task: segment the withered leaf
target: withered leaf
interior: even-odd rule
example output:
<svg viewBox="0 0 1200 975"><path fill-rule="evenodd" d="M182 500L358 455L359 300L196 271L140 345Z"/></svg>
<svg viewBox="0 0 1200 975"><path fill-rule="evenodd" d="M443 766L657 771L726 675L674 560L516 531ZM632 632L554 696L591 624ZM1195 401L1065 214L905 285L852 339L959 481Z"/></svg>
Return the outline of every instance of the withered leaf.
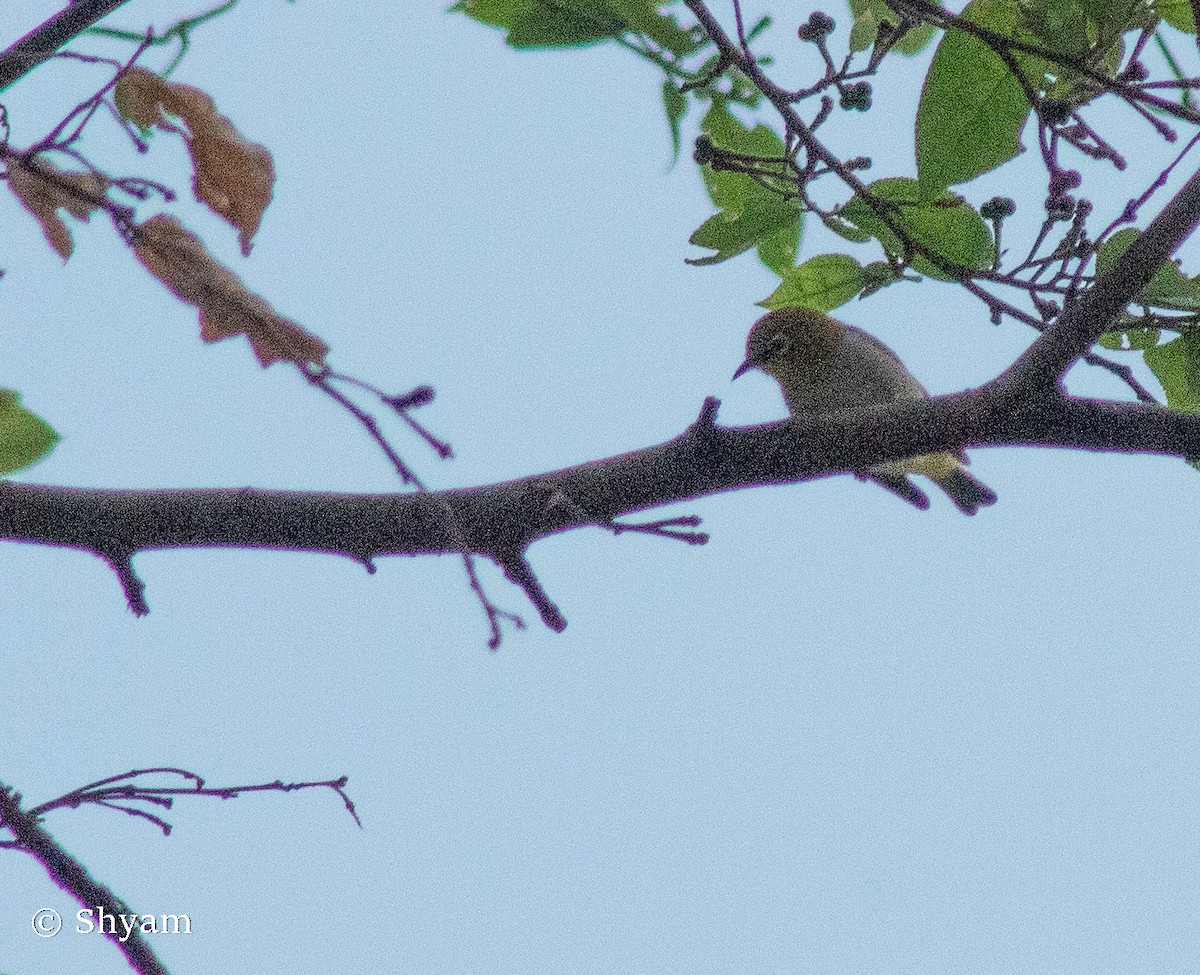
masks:
<svg viewBox="0 0 1200 975"><path fill-rule="evenodd" d="M98 205L98 200L104 196L108 185L106 179L98 173L61 171L48 161L36 159L28 167L14 160L8 168L8 185L21 203L38 221L47 240L65 262L73 252L73 239L69 228L57 212L62 208L78 219L86 221Z"/></svg>
<svg viewBox="0 0 1200 975"><path fill-rule="evenodd" d="M145 69L134 67L125 72L116 85L114 96L118 109L125 118L143 127L155 127L180 134L187 142L193 165L193 187L195 196L239 231L239 240L243 254L249 254L252 240L273 193L274 167L270 152L263 146L245 139L226 117L217 112L213 99L196 87L167 81ZM182 119L185 129L174 125L167 116Z"/></svg>
<svg viewBox="0 0 1200 975"><path fill-rule="evenodd" d="M185 302L200 309L201 338L207 343L242 334L247 336L260 363L265 367L276 361L290 361L298 365L321 364L328 351L327 344L294 322L278 314L266 300L250 291L237 276L215 260L207 251L199 238L184 228L172 217L159 215L135 227L133 247L140 262L169 289Z"/></svg>

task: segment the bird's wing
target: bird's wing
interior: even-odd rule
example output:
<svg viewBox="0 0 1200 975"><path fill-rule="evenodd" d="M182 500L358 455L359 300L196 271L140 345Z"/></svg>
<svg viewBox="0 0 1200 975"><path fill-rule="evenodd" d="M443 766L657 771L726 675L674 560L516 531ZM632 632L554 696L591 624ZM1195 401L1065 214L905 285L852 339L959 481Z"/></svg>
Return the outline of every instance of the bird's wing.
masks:
<svg viewBox="0 0 1200 975"><path fill-rule="evenodd" d="M891 386L893 399L927 398L929 394L922 384L911 373L895 353L884 343L869 333L853 326L847 326L848 334L847 339L848 345L859 344L860 351L863 345L870 346L874 354L872 358L879 364L878 377Z"/></svg>
<svg viewBox="0 0 1200 975"><path fill-rule="evenodd" d="M864 346L870 346L877 368L873 376L863 377L859 395L863 395L861 389L874 387L875 401L882 402L928 398L930 394L889 347L871 334L852 326L848 326L848 353L862 352ZM953 454L960 462L967 463L966 454L960 450ZM855 343L859 344L857 350L852 347Z"/></svg>

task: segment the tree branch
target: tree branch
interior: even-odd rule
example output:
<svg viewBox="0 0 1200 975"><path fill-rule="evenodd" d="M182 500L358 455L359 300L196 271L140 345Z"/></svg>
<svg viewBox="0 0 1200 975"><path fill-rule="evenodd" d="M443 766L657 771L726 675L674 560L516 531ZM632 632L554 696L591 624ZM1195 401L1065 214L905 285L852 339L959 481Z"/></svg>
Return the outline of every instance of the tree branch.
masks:
<svg viewBox="0 0 1200 975"><path fill-rule="evenodd" d="M560 629L561 615L526 573L527 563L517 557L539 538L586 526L610 526L615 518L658 506L757 485L789 483L866 469L880 462L932 452L984 446L1024 445L1200 458L1200 417L1171 412L1155 406L1054 396L1012 402L1002 390L987 387L969 392L740 428L696 423L667 443L557 471L476 488L412 494L344 494L252 490L95 490L0 482L0 539L77 548L111 558L111 553L182 547L243 547L342 554L365 563L379 556L472 553L489 557L530 594L548 624Z"/></svg>
<svg viewBox="0 0 1200 975"><path fill-rule="evenodd" d="M135 913L107 887L92 878L85 867L60 846L41 825L37 816L21 809L20 795L0 784L0 824L11 832L20 848L34 856L43 866L56 884L84 906L93 909L101 908L109 914L129 916ZM105 934L125 956L130 966L141 975L168 975L136 925L132 930Z"/></svg>
<svg viewBox="0 0 1200 975"><path fill-rule="evenodd" d="M1147 285L1162 266L1191 234L1200 220L1200 171L1193 175L1133 242L1114 266L1047 328L995 383L1014 396L1021 390L1045 388L1056 383L1076 359L1086 352L1130 301Z"/></svg>
<svg viewBox="0 0 1200 975"><path fill-rule="evenodd" d="M62 46L123 4L127 0L74 0L67 7L27 34L0 54L0 91L49 58Z"/></svg>
<svg viewBox="0 0 1200 975"><path fill-rule="evenodd" d="M1064 312L994 384L1013 403L1025 396L1038 396L1055 385L1074 361L1089 354L1090 347L1115 318L1149 281L1200 222L1200 172L1193 176L1125 252L1115 267ZM954 270L909 238L858 178L805 127L792 105L789 94L768 78L755 60L742 52L701 0L683 0L727 61L738 68L773 105L790 133L799 138L809 153L838 174L910 248L920 253L947 272Z"/></svg>

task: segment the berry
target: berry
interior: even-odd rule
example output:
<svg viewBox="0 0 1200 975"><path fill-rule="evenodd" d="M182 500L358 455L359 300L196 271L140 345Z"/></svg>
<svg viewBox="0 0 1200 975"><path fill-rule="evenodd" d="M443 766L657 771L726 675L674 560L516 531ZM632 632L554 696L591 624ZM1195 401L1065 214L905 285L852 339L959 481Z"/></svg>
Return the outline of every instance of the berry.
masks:
<svg viewBox="0 0 1200 975"><path fill-rule="evenodd" d="M825 13L818 11L811 14L807 22L799 27L798 36L801 40L815 42L823 40L825 36L834 30L835 22Z"/></svg>
<svg viewBox="0 0 1200 975"><path fill-rule="evenodd" d="M1058 170L1052 174L1049 185L1050 196L1059 196L1080 186L1082 180L1079 172L1075 170Z"/></svg>
<svg viewBox="0 0 1200 975"><path fill-rule="evenodd" d="M872 99L872 90L870 84L866 82L858 82L846 85L841 89L840 106L843 110L851 110L866 111L871 107Z"/></svg>
<svg viewBox="0 0 1200 975"><path fill-rule="evenodd" d="M985 202L980 209L980 214L984 219L993 221L1002 220L1016 212L1016 203L1010 198L997 196Z"/></svg>
<svg viewBox="0 0 1200 975"><path fill-rule="evenodd" d="M1072 219L1075 213L1076 201L1074 197L1068 194L1048 197L1045 204L1047 215L1052 221L1064 221Z"/></svg>
<svg viewBox="0 0 1200 975"><path fill-rule="evenodd" d="M1071 103L1062 99L1044 99L1041 104L1040 114L1043 124L1052 127L1061 125L1068 121L1073 110Z"/></svg>

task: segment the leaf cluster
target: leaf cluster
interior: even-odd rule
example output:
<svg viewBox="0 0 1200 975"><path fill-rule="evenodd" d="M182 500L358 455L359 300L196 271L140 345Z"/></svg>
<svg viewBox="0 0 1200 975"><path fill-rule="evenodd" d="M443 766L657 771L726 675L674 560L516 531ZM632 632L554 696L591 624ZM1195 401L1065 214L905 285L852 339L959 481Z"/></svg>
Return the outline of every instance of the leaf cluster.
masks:
<svg viewBox="0 0 1200 975"><path fill-rule="evenodd" d="M817 10L795 28L799 39L817 50L819 73L806 88L786 89L765 74L772 58L752 51L772 25L768 18L744 30L736 1L737 37L715 45L712 16L698 0L682 4L697 20L690 24L673 0L460 0L452 9L505 31L513 47L567 47L606 42L620 44L663 69L663 104L677 152L684 119L692 105L702 104L694 155L715 210L689 238L707 253L688 262L703 267L752 251L781 281L760 304L769 308L802 305L826 311L899 282L927 278L964 286L986 303L994 322L1007 315L1038 328L1046 327L1105 271L1130 238L1138 210L1155 186L1098 232L1077 161L1125 170L1127 154L1097 125L1094 107L1102 98L1119 100L1139 115L1166 144L1178 139L1173 124L1200 126L1200 115L1191 109L1190 91L1200 83L1181 68L1166 31L1195 32L1191 0L973 0L957 15L928 0L849 0L850 30L840 35L834 18ZM891 54L917 55L935 41L914 117L916 151L912 169L865 183L858 176L872 161L841 156L821 140L821 128L834 110L869 112L873 77L883 71ZM1171 264L1140 297L1141 312L1124 315L1100 344L1104 350L1142 352L1174 408L1200 410L1200 358L1195 355L1193 282ZM1015 261L1005 223L1018 206L1007 197L972 203L969 184L1020 155L1034 136L1046 171L1042 223L1023 260ZM802 256L802 241L810 216L852 246L850 251ZM841 183L842 202L826 206L813 195L815 184ZM1017 301L1001 297L996 288L1017 289ZM1164 330L1179 337L1158 344Z"/></svg>

